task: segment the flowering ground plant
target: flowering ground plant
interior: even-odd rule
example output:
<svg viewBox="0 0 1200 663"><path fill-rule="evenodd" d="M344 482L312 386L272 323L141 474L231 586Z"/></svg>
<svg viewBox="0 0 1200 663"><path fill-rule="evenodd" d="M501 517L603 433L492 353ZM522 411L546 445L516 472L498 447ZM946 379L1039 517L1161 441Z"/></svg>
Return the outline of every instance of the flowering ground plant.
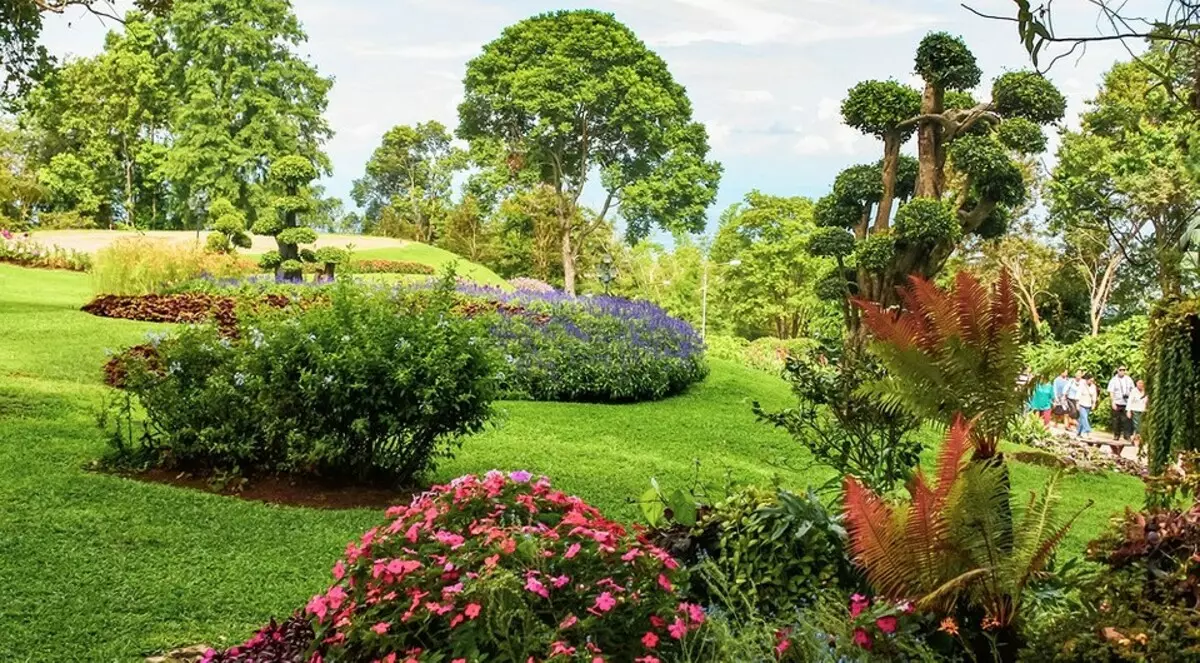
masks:
<svg viewBox="0 0 1200 663"><path fill-rule="evenodd" d="M316 632L305 661L327 663L358 661L462 663L470 661L526 663L530 661L633 661L649 663L672 659L707 619L703 609L680 599L683 574L675 560L641 536L604 517L594 508L551 487L550 481L521 471L507 475L494 471L481 478L470 474L416 497L409 505L388 509L387 521L346 546L345 557L333 566L334 585L311 599L304 610Z"/></svg>
<svg viewBox="0 0 1200 663"><path fill-rule="evenodd" d="M7 230L0 230L0 261L27 267L49 269L58 269L85 272L92 267L92 259L87 253L65 249L55 246L46 246L33 240L29 233L17 234Z"/></svg>

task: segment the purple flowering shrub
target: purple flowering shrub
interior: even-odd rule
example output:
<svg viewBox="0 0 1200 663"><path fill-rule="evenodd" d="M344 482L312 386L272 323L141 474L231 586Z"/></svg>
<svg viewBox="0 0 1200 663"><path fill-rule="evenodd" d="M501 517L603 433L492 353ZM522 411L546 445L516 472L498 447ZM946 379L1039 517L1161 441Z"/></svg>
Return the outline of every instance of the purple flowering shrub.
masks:
<svg viewBox="0 0 1200 663"><path fill-rule="evenodd" d="M574 297L564 293L504 292L494 288L459 288L459 293L496 300L518 307L524 315L495 314L491 319L491 335L503 359L500 379L503 391L508 398L547 401L604 402L632 402L659 399L677 394L707 376L703 342L691 324L672 317L652 303L604 296Z"/></svg>
<svg viewBox="0 0 1200 663"><path fill-rule="evenodd" d="M493 471L483 477L465 476L420 495L408 505L389 508L386 521L347 546L345 557L333 566L333 585L311 599L303 611L316 629L304 663L340 663L377 660L383 663L431 662L630 661L653 663L674 658L706 620L704 609L681 600L682 572L673 557L580 500L553 489L546 477L534 481L527 471L506 475ZM269 630L237 649L244 658L224 658L230 655L211 652L205 662L276 660L245 657L248 649L278 647Z"/></svg>

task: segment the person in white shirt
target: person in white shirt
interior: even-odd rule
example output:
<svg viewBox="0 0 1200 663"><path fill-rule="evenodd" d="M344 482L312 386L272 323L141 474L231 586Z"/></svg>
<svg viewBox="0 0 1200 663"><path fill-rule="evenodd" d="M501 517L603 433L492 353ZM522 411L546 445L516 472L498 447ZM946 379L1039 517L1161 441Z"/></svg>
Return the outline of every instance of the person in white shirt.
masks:
<svg viewBox="0 0 1200 663"><path fill-rule="evenodd" d="M1107 391L1110 395L1112 403L1112 434L1115 440L1123 439L1130 440L1132 436L1132 425L1127 408L1129 397L1135 387L1131 378L1127 375L1125 366L1120 366L1116 375L1110 380Z"/></svg>
<svg viewBox="0 0 1200 663"><path fill-rule="evenodd" d="M1092 433L1092 428L1090 424L1089 415L1096 405L1098 400L1098 388L1090 375L1085 375L1077 384L1077 406L1079 414L1078 418L1077 437L1082 439Z"/></svg>
<svg viewBox="0 0 1200 663"><path fill-rule="evenodd" d="M1140 444L1141 440L1140 435L1141 425L1141 421L1147 409L1148 403L1148 397L1145 391L1145 384L1143 380L1138 380L1134 388L1130 393L1127 403L1127 411L1129 412L1132 425L1132 438L1135 444Z"/></svg>

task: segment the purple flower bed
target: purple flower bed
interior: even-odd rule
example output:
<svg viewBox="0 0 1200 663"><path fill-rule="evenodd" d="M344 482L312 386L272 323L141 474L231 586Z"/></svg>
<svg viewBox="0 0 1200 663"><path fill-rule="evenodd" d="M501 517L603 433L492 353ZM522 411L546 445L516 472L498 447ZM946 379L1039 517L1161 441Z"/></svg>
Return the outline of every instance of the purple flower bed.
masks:
<svg viewBox="0 0 1200 663"><path fill-rule="evenodd" d="M475 286L459 286L460 294L503 302L543 316L492 314L491 334L505 360L500 381L508 398L545 401L632 402L664 398L681 392L707 375L703 342L690 324L672 317L652 303L604 296L576 297L560 292L503 291L499 289Z"/></svg>

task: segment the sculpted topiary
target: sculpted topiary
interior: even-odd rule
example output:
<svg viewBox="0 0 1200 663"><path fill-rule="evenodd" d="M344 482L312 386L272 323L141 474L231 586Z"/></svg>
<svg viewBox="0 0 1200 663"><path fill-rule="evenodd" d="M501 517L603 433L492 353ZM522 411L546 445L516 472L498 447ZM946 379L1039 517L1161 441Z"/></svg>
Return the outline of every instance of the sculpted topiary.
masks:
<svg viewBox="0 0 1200 663"><path fill-rule="evenodd" d="M285 193L274 200L276 215L264 215L254 226L253 231L257 234L275 236L279 250L265 253L260 260L260 266L265 269L274 269L278 278L286 280L298 280L302 278L303 262L318 262L318 256L310 250L301 251L300 245L314 243L317 238L316 231L300 224L300 215L311 210L313 205L308 184L317 177L317 170L308 159L298 156L288 156L277 160L271 167L271 177Z"/></svg>

